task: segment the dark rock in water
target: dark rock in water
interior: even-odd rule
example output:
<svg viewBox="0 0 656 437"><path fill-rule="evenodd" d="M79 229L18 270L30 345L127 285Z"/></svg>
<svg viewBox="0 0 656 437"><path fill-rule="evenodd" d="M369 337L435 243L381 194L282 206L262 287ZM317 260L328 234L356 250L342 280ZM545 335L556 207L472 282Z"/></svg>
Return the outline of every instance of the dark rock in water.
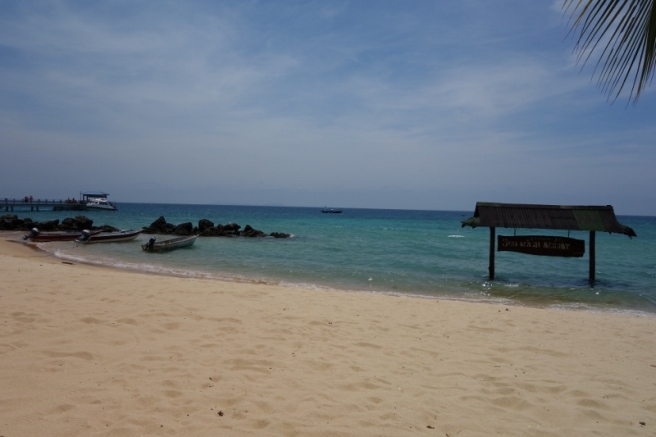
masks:
<svg viewBox="0 0 656 437"><path fill-rule="evenodd" d="M165 217L161 216L153 222L150 226L143 229L143 232L149 234L174 234L176 226L173 225L166 222Z"/></svg>
<svg viewBox="0 0 656 437"><path fill-rule="evenodd" d="M63 219L59 228L66 231L72 231L76 230L76 223L74 219L72 218L65 218L64 221ZM44 229L40 229L41 231L46 230Z"/></svg>
<svg viewBox="0 0 656 437"><path fill-rule="evenodd" d="M9 214L0 217L0 230L24 230L25 224L24 220L19 219L18 216Z"/></svg>
<svg viewBox="0 0 656 437"><path fill-rule="evenodd" d="M62 230L66 230L65 228L61 228L59 224L59 220L57 218L56 220L45 222L35 222L33 223L33 227L37 227L40 231L45 232L50 232Z"/></svg>
<svg viewBox="0 0 656 437"><path fill-rule="evenodd" d="M212 221L205 219L201 219L198 224L198 229L202 236L203 232L207 229L210 229L214 227L214 223Z"/></svg>
<svg viewBox="0 0 656 437"><path fill-rule="evenodd" d="M98 230L109 232L120 230L108 225L104 225L100 227L93 226L93 221L84 216L78 216L74 218L68 218L64 219L60 222L58 219L50 221L40 222L36 222L29 218L20 219L17 215L5 215L0 217L0 230L9 231L29 231L33 228L37 228L42 232L71 231L80 231L85 229Z"/></svg>
<svg viewBox="0 0 656 437"><path fill-rule="evenodd" d="M231 234L238 235L241 226L235 223L229 223L223 226L223 233L227 234Z"/></svg>
<svg viewBox="0 0 656 437"><path fill-rule="evenodd" d="M95 227L91 229L95 230L99 230L102 232L116 232L121 230L112 226L106 224L99 227Z"/></svg>
<svg viewBox="0 0 656 437"><path fill-rule="evenodd" d="M239 230L241 226L235 223L230 223L225 225L219 224L211 228L207 228L200 234L204 236L227 237L235 237L240 235Z"/></svg>
<svg viewBox="0 0 656 437"><path fill-rule="evenodd" d="M281 232L273 232L268 235L248 224L242 231L240 225L233 223L215 225L209 220L203 219L198 222L198 227L194 227L191 222L184 223L177 225L167 223L165 217L161 216L141 231L146 234L162 234L191 235L196 234L206 237L238 237L259 238L263 237L288 238L292 235ZM120 230L110 225L93 226L93 220L81 215L74 218L66 218L60 222L56 220L44 222L36 222L29 218L22 219L13 214L0 215L0 231L28 231L36 227L42 232L69 231L81 231L85 229L98 230L105 232L114 232Z"/></svg>
<svg viewBox="0 0 656 437"><path fill-rule="evenodd" d="M194 228L191 222L186 222L188 223L182 223L175 227L174 234L182 236L191 235L195 234L194 233Z"/></svg>
<svg viewBox="0 0 656 437"><path fill-rule="evenodd" d="M161 216L153 222L150 226L150 229L152 229L154 234L155 233L172 233L174 229L173 225L167 223L164 217L162 216Z"/></svg>
<svg viewBox="0 0 656 437"><path fill-rule="evenodd" d="M142 232L148 234L173 234L182 236L191 235L198 233L198 228L194 228L193 224L189 222L176 225L167 222L162 215L158 219L151 223L151 225L142 229Z"/></svg>
<svg viewBox="0 0 656 437"><path fill-rule="evenodd" d="M67 218L63 220L59 226L59 230L70 231L79 231L87 229L92 229L93 225L93 220L89 219L84 216L77 216L74 218ZM40 228L42 231L45 230Z"/></svg>
<svg viewBox="0 0 656 437"><path fill-rule="evenodd" d="M76 216L75 219L77 230L93 229L93 220L90 219L84 216Z"/></svg>
<svg viewBox="0 0 656 437"><path fill-rule="evenodd" d="M244 229L240 234L240 236L249 237L251 238L256 237L264 237L267 235L263 232L258 230L253 229L250 225L246 225Z"/></svg>
<svg viewBox="0 0 656 437"><path fill-rule="evenodd" d="M262 237L267 237L268 235L261 231L255 229L248 225L240 232L241 226L235 223L229 223L224 225L220 224L215 225L212 221L205 219L199 220L198 227L193 227L191 222L174 225L166 222L165 217L161 216L149 226L143 228L143 233L150 234L154 233L161 234L165 234L188 235L197 234L204 237L247 237L251 238ZM289 238L290 234L275 232L269 235L278 238Z"/></svg>
<svg viewBox="0 0 656 437"><path fill-rule="evenodd" d="M228 236L223 232L225 231L225 227L224 226L219 224L219 225L209 227L205 227L201 230L199 225L200 236L204 236L213 237Z"/></svg>
<svg viewBox="0 0 656 437"><path fill-rule="evenodd" d="M166 225L167 223L164 217L162 216L159 217L159 218L154 221L151 225L151 227L158 228L160 228Z"/></svg>
<svg viewBox="0 0 656 437"><path fill-rule="evenodd" d="M201 228L199 225L199 235L202 236L208 237L219 236L217 228L213 226L209 227L205 227Z"/></svg>

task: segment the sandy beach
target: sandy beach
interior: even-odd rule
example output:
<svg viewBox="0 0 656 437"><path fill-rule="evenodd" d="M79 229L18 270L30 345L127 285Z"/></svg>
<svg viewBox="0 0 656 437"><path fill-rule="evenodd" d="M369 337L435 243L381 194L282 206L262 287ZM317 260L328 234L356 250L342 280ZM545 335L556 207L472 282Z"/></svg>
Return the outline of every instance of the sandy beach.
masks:
<svg viewBox="0 0 656 437"><path fill-rule="evenodd" d="M6 234L0 240L0 436L411 436L655 436L656 431L656 318L540 309L429 299L321 291L263 285L148 275L65 262L9 240Z"/></svg>

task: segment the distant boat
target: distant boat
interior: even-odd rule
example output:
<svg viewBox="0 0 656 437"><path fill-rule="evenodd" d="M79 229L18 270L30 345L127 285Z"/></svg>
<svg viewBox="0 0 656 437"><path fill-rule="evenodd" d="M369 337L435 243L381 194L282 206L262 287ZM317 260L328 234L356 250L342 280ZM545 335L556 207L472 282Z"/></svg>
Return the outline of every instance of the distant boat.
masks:
<svg viewBox="0 0 656 437"><path fill-rule="evenodd" d="M29 240L33 242L42 242L65 241L73 241L80 237L83 232L89 232L92 236L101 232L101 231L80 231L66 232L62 231L52 232L42 232L37 228L33 228L30 233L23 236L23 240Z"/></svg>
<svg viewBox="0 0 656 437"><path fill-rule="evenodd" d="M190 236L183 236L174 238L167 240L161 241L157 241L155 237L151 237L148 243L142 245L142 250L152 252L173 250L193 245L198 235L192 235Z"/></svg>
<svg viewBox="0 0 656 437"><path fill-rule="evenodd" d="M342 213L342 210L335 209L331 208L325 208L320 211L323 213Z"/></svg>
<svg viewBox="0 0 656 437"><path fill-rule="evenodd" d="M111 232L101 232L94 235L89 231L85 230L80 237L76 239L76 242L86 244L110 242L118 242L131 240L136 238L142 231L140 230L126 230Z"/></svg>
<svg viewBox="0 0 656 437"><path fill-rule="evenodd" d="M87 209L110 210L114 211L119 210L114 203L110 202L107 198L109 194L102 192L94 192L87 192L81 193L82 199L80 204L84 204Z"/></svg>

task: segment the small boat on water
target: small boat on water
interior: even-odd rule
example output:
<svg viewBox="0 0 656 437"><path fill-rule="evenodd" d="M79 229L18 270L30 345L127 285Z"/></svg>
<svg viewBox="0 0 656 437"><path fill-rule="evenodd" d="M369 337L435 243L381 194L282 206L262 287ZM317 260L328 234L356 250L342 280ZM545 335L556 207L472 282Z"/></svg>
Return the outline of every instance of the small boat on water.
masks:
<svg viewBox="0 0 656 437"><path fill-rule="evenodd" d="M42 232L37 228L33 228L30 233L23 236L23 240L29 240L33 242L42 242L65 241L73 241L80 237L85 231L90 233L92 236L97 234L102 231L89 231L87 230L83 231L63 232L65 231L51 232Z"/></svg>
<svg viewBox="0 0 656 437"><path fill-rule="evenodd" d="M75 242L86 244L110 242L118 242L131 240L136 238L142 231L133 229L129 230L125 230L112 232L101 232L94 235L88 230L83 231L81 236L76 239Z"/></svg>
<svg viewBox="0 0 656 437"><path fill-rule="evenodd" d="M116 211L117 207L105 198L98 198L90 200L86 203L86 209L92 209L109 210Z"/></svg>
<svg viewBox="0 0 656 437"><path fill-rule="evenodd" d="M167 240L161 241L157 241L156 237L151 237L149 241L141 246L144 251L152 252L173 250L193 245L198 235L192 235L190 236L183 236L174 238Z"/></svg>
<svg viewBox="0 0 656 437"><path fill-rule="evenodd" d="M81 203L88 209L105 210L117 211L118 209L114 203L108 201L107 197L109 194L102 192L97 192L87 192L81 193L82 197Z"/></svg>
<svg viewBox="0 0 656 437"><path fill-rule="evenodd" d="M325 208L320 211L323 213L342 213L342 210L335 209L331 208Z"/></svg>

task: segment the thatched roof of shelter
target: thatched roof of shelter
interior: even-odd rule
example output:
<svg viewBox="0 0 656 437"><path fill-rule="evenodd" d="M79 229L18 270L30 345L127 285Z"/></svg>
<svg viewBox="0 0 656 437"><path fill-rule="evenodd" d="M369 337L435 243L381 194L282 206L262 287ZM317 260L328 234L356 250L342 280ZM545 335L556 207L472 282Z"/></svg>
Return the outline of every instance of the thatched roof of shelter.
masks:
<svg viewBox="0 0 656 437"><path fill-rule="evenodd" d="M577 206L499 203L477 202L474 216L462 222L462 226L500 228L520 228L566 230L595 231L624 234L630 237L636 236L633 229L619 223L616 217L612 206Z"/></svg>

